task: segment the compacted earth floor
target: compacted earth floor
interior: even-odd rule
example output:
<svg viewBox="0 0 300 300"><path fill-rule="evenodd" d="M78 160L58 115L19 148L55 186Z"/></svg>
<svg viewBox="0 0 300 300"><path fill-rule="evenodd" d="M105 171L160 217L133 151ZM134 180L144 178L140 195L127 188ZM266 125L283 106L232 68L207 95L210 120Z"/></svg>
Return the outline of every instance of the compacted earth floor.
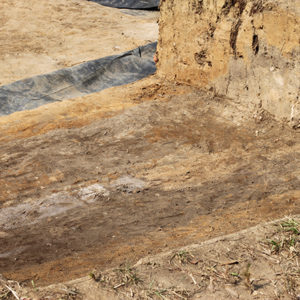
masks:
<svg viewBox="0 0 300 300"><path fill-rule="evenodd" d="M233 232L259 223L290 214L299 214L300 184L300 152L299 133L274 120L268 113L259 109L252 110L227 98L179 84L163 82L154 76L133 84L114 88L80 98L47 105L32 111L24 111L0 118L0 265L1 273L8 278L21 281L32 280L38 285L64 281L87 274L96 266L106 268L127 261L134 262L144 256Z"/></svg>

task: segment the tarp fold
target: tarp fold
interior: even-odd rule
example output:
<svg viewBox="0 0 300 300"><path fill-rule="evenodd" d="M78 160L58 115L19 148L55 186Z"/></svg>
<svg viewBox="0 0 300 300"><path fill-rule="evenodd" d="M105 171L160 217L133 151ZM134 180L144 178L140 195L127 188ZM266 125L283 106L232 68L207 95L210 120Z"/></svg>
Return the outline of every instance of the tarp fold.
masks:
<svg viewBox="0 0 300 300"><path fill-rule="evenodd" d="M100 4L106 6L117 8L137 9L157 9L159 5L160 1L161 0L89 0Z"/></svg>
<svg viewBox="0 0 300 300"><path fill-rule="evenodd" d="M72 98L100 91L107 88L127 84L136 81L155 73L156 67L153 61L153 56L156 50L157 43L152 43L118 55L110 56L91 61L69 68L62 69L51 73L37 76L19 81L0 87L0 115L7 115L17 111L33 109L45 104L53 102Z"/></svg>

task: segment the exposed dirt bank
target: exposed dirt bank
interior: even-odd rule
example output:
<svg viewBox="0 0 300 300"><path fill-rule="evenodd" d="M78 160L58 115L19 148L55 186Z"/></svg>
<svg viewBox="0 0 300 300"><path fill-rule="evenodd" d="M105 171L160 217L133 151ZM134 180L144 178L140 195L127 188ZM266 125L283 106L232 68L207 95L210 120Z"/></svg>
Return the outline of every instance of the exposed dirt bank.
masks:
<svg viewBox="0 0 300 300"><path fill-rule="evenodd" d="M219 0L213 1L207 0L195 1L166 0L161 3L160 34L158 49L159 55L159 73L169 79L211 89L219 94L223 94L245 105L262 107L274 115L277 119L284 120L294 127L300 126L300 40L300 2L296 0L247 0Z"/></svg>

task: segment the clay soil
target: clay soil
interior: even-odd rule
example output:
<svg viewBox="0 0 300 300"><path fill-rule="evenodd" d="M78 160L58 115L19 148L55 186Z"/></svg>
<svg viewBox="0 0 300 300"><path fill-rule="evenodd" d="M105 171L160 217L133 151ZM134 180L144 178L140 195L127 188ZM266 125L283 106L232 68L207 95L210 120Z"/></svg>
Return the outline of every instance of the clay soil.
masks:
<svg viewBox="0 0 300 300"><path fill-rule="evenodd" d="M215 93L165 81L153 76L133 84L114 88L80 98L50 104L31 111L20 112L0 118L0 272L7 278L39 286L62 282L89 274L95 268L106 269L125 262L133 264L144 256L180 247L237 231L259 223L292 214L300 214L300 153L299 132L275 121L271 115L259 108L251 109Z"/></svg>

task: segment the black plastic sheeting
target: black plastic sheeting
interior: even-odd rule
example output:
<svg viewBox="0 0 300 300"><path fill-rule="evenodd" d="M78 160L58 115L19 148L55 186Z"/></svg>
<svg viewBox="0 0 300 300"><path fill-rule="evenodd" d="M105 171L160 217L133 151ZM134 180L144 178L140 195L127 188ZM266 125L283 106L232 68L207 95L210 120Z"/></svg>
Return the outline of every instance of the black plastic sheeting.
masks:
<svg viewBox="0 0 300 300"><path fill-rule="evenodd" d="M111 56L91 61L69 68L63 69L47 74L37 76L23 80L18 81L11 84L0 87L0 115L7 115L17 111L33 109L45 104L53 102L72 98L100 91L104 89L133 82L155 73L156 67L153 61L153 56L156 50L157 43L152 43L124 53L120 55Z"/></svg>
<svg viewBox="0 0 300 300"><path fill-rule="evenodd" d="M87 1L92 1L100 4L106 6L118 8L135 9L158 9L159 4L161 0L89 0Z"/></svg>

